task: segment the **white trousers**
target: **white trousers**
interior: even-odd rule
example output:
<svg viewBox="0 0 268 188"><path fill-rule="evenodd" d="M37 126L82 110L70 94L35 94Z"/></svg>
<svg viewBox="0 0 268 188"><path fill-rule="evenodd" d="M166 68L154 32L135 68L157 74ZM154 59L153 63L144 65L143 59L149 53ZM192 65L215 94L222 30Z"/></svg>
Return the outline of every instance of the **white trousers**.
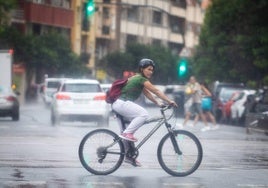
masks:
<svg viewBox="0 0 268 188"><path fill-rule="evenodd" d="M127 127L123 132L124 133L133 133L143 125L145 121L149 118L149 115L146 109L139 105L131 101L125 101L118 99L112 104L112 109L116 112L121 115L128 120L131 121L129 125Z"/></svg>

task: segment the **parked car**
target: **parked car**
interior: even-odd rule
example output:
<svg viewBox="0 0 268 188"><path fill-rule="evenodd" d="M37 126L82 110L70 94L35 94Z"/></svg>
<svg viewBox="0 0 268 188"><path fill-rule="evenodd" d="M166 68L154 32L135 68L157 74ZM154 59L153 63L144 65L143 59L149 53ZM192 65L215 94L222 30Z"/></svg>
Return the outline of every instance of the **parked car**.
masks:
<svg viewBox="0 0 268 188"><path fill-rule="evenodd" d="M250 133L251 131L264 132L267 136L268 134L268 88L264 88L257 91L254 95L250 95L247 97L246 110L245 109L246 115L245 122L245 126L247 129L247 133Z"/></svg>
<svg viewBox="0 0 268 188"><path fill-rule="evenodd" d="M215 99L213 103L213 112L217 121L222 121L224 117L223 114L224 107L233 94L234 93L240 91L241 91L245 88L233 87L222 87L218 95Z"/></svg>
<svg viewBox="0 0 268 188"><path fill-rule="evenodd" d="M240 94L236 101L232 104L231 109L231 120L236 124L243 124L243 123L245 119L245 112L246 104L248 96L253 95L257 92L254 90L243 90Z"/></svg>
<svg viewBox="0 0 268 188"><path fill-rule="evenodd" d="M20 117L20 111L19 113L20 105L17 96L17 95L19 95L18 91L16 94L11 87L10 88L2 86L0 86L0 117L11 117L13 121L18 121Z"/></svg>
<svg viewBox="0 0 268 188"><path fill-rule="evenodd" d="M89 121L96 122L102 126L107 126L109 122L109 104L107 104L105 100L106 94L102 89L99 82L97 80L85 79L65 79L62 83L58 90L53 96L51 107L51 123L54 125L58 123L62 120L73 121Z"/></svg>
<svg viewBox="0 0 268 188"><path fill-rule="evenodd" d="M44 82L43 87L41 92L43 97L43 99L46 105L50 105L50 104L52 100L52 96L58 89L61 84L66 78L46 78Z"/></svg>
<svg viewBox="0 0 268 188"><path fill-rule="evenodd" d="M219 97L218 96L222 88L245 88L245 85L242 83L230 83L215 81L212 88L212 94L215 99Z"/></svg>

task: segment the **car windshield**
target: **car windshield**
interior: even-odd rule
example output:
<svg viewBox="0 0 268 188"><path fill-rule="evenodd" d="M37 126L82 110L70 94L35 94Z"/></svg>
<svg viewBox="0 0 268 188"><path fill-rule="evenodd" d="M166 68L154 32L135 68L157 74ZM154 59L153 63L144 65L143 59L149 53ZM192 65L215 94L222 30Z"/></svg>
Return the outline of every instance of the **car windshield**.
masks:
<svg viewBox="0 0 268 188"><path fill-rule="evenodd" d="M234 92L236 92L240 90L236 88L227 88L229 89L225 88L222 88L221 92L220 93L220 98L224 99L222 100L226 100L230 99L230 98Z"/></svg>
<svg viewBox="0 0 268 188"><path fill-rule="evenodd" d="M48 82L47 83L47 87L50 88L58 88L60 83L59 81L50 81Z"/></svg>
<svg viewBox="0 0 268 188"><path fill-rule="evenodd" d="M243 98L245 96L245 92L240 92L239 96L234 100L239 100Z"/></svg>
<svg viewBox="0 0 268 188"><path fill-rule="evenodd" d="M97 84L78 83L67 83L63 85L62 91L69 92L88 93L86 92L100 92L102 91L99 85Z"/></svg>

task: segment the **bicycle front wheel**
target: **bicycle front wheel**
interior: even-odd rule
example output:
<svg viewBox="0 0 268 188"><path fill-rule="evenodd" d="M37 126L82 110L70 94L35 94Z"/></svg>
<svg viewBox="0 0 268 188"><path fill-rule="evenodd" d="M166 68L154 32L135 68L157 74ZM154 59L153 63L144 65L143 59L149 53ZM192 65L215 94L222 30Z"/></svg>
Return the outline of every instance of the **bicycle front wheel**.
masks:
<svg viewBox="0 0 268 188"><path fill-rule="evenodd" d="M111 173L118 169L122 163L124 156L124 147L122 142L119 138L118 135L111 131L106 129L98 129L88 133L82 140L79 146L79 157L80 161L85 169L92 173L96 175L106 175Z"/></svg>
<svg viewBox="0 0 268 188"><path fill-rule="evenodd" d="M193 134L187 131L183 130L174 130L173 133L169 133L164 136L161 140L158 147L157 156L161 167L169 174L175 176L186 176L194 172L200 165L202 160L203 152L201 144L197 137Z"/></svg>

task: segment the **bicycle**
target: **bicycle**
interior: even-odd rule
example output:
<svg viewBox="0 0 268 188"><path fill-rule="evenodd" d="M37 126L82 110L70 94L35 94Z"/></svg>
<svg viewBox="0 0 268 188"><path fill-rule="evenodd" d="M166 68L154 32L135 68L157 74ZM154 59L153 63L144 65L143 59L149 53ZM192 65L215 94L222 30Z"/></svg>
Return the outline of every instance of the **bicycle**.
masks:
<svg viewBox="0 0 268 188"><path fill-rule="evenodd" d="M196 136L191 132L184 130L176 130L167 122L174 114L174 109L168 118L165 112L173 106L168 105L160 108L161 116L149 119L145 124L156 122L156 124L146 136L135 146L133 142L127 141L132 143L132 147L127 151L125 151L123 140L117 134L110 130L106 129L97 129L90 132L84 136L79 146L79 158L82 165L89 172L96 175L107 175L112 173L120 167L123 161L125 156L130 156L135 159L139 156L139 148L164 124L168 132L160 141L158 146L157 153L158 162L164 171L173 176L183 177L191 174L198 169L202 161L203 153L202 145ZM122 117L118 117L125 123L128 122L123 121Z"/></svg>

